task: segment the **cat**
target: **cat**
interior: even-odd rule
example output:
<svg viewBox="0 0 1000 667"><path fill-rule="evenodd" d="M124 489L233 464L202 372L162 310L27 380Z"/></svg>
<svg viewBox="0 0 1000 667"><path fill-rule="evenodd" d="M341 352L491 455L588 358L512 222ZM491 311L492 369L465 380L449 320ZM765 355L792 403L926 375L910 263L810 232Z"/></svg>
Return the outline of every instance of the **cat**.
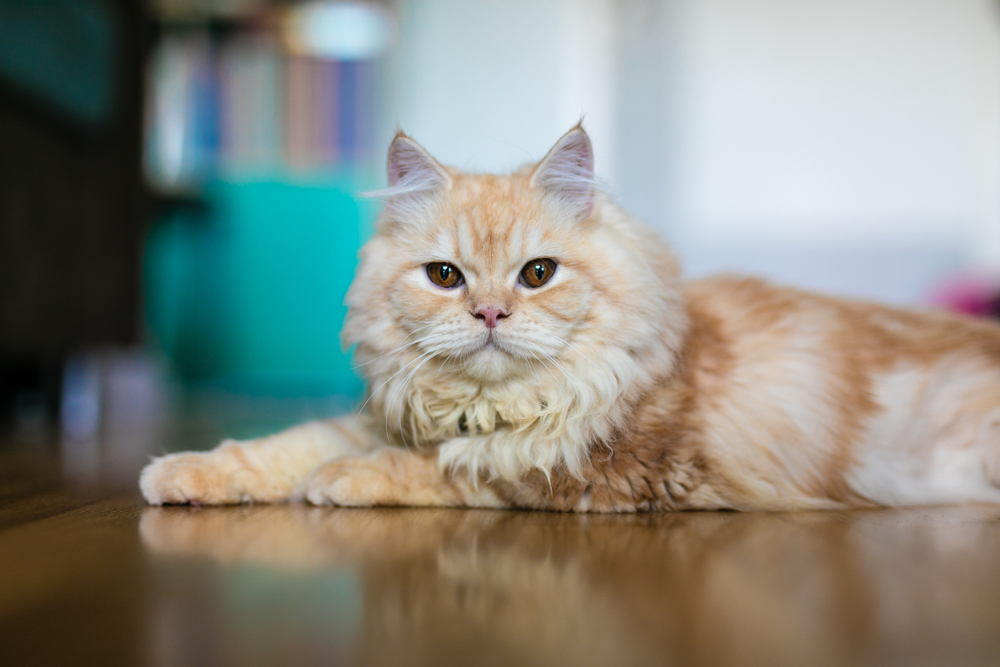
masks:
<svg viewBox="0 0 1000 667"><path fill-rule="evenodd" d="M368 397L359 415L312 422L260 440L224 442L210 452L172 454L155 459L141 472L140 489L150 504L223 504L296 500L340 506L432 506L514 508L583 512L624 512L691 509L788 510L981 502L1000 503L1000 326L941 313L912 311L812 294L750 278L718 276L684 283L670 246L615 204L595 180L592 142L579 124L563 136L540 162L505 176L466 173L443 165L401 131L390 144L387 163L389 186L375 236L362 248L342 334L369 383Z"/></svg>

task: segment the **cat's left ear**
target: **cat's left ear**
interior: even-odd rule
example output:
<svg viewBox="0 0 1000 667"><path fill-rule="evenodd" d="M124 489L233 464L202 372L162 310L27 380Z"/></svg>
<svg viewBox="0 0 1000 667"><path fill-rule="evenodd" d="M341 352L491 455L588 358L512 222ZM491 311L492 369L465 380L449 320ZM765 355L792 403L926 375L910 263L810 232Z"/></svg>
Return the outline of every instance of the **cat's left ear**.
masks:
<svg viewBox="0 0 1000 667"><path fill-rule="evenodd" d="M587 216L592 209L595 191L594 162L592 144L582 125L578 124L563 136L536 167L531 178L531 186L555 198L563 205L581 217Z"/></svg>

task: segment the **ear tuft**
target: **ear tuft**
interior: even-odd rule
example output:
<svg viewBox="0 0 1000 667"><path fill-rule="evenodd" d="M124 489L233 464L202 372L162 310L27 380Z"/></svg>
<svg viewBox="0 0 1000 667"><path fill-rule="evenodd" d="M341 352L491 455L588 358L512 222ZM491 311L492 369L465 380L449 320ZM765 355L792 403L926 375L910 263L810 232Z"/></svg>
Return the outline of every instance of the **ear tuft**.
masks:
<svg viewBox="0 0 1000 667"><path fill-rule="evenodd" d="M363 196L384 198L387 206L402 214L422 208L428 201L438 194L451 188L452 184L451 178L443 166L439 163L421 146L399 130L389 148L387 160L387 172L389 187L383 190L367 192Z"/></svg>
<svg viewBox="0 0 1000 667"><path fill-rule="evenodd" d="M582 217L588 215L592 208L596 183L594 173L593 149L589 137L579 123L563 136L536 167L532 176L531 185L551 196Z"/></svg>
<svg viewBox="0 0 1000 667"><path fill-rule="evenodd" d="M399 130L390 146L387 161L387 175L390 189L411 191L449 187L450 179L444 169L423 147Z"/></svg>

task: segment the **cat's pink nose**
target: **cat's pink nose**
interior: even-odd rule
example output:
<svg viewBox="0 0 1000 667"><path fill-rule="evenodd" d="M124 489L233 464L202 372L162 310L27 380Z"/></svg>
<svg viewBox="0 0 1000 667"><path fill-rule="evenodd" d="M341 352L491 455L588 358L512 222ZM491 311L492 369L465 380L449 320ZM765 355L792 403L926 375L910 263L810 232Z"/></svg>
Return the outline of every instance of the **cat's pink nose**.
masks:
<svg viewBox="0 0 1000 667"><path fill-rule="evenodd" d="M485 325L490 329L497 327L499 320L508 316L509 314L507 311L501 308L493 307L484 307L478 309L474 314L475 318L484 320Z"/></svg>

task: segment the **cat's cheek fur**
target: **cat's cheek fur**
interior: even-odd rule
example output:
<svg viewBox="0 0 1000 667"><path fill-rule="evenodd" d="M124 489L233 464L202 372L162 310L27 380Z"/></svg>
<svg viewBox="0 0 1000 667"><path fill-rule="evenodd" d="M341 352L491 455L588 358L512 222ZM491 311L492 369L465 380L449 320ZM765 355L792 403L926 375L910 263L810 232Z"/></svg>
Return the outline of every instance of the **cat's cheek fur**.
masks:
<svg viewBox="0 0 1000 667"><path fill-rule="evenodd" d="M483 327L476 321L467 307L462 286L450 289L441 288L430 282L423 267L403 271L388 289L388 308L393 317L394 326L412 335L414 340L426 341L428 349L439 344L471 349L477 346L476 336Z"/></svg>
<svg viewBox="0 0 1000 667"><path fill-rule="evenodd" d="M591 285L592 281L585 268L580 269L567 267L556 270L567 275L560 275L557 283L534 290L519 285L515 308L525 319L539 327L551 327L564 333L579 328L585 321L593 303L595 290ZM518 324L512 322L513 328L517 330Z"/></svg>

